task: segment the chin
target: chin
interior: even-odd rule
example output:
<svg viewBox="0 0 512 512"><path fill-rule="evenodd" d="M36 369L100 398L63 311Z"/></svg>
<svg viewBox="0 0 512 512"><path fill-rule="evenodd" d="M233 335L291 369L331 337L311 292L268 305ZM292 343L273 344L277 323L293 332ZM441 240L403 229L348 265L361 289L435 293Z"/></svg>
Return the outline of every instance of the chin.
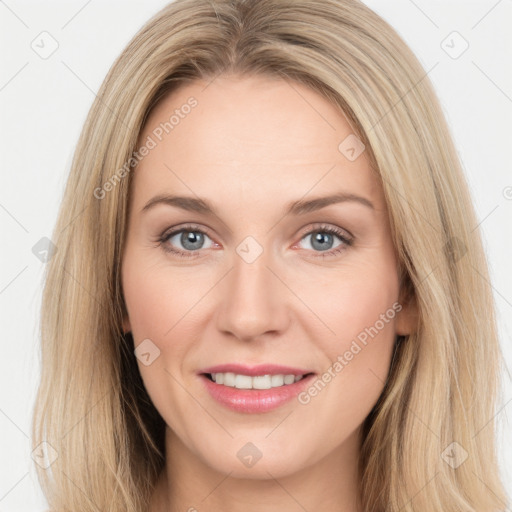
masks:
<svg viewBox="0 0 512 512"><path fill-rule="evenodd" d="M221 473L228 474L233 478L262 480L272 478L282 478L293 474L308 466L308 462L304 457L303 443L295 442L285 449L274 446L262 437L261 441L255 440L254 443L249 441L233 441L232 446L219 447L215 454L209 453L202 459L209 467ZM299 451L300 460L296 449L291 450L291 446L302 447Z"/></svg>

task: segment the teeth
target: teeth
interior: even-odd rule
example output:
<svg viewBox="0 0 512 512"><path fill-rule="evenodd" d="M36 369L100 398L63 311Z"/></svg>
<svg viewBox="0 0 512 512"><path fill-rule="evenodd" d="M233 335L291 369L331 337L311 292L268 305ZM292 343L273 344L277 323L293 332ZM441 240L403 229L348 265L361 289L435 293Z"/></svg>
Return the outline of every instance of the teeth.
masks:
<svg viewBox="0 0 512 512"><path fill-rule="evenodd" d="M253 376L255 377L228 372L224 373L211 373L212 380L218 384L222 384L231 387L235 387L238 389L256 389L263 390L282 386L292 384L301 380L304 376L286 375L271 375Z"/></svg>

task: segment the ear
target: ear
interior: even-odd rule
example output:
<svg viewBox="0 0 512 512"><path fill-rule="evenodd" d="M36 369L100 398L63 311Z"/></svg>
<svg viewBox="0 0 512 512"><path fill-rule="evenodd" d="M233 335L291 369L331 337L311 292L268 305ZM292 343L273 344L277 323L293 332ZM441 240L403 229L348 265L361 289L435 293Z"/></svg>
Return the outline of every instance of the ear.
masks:
<svg viewBox="0 0 512 512"><path fill-rule="evenodd" d="M127 313L123 318L122 327L124 335L131 331L131 324L129 320Z"/></svg>
<svg viewBox="0 0 512 512"><path fill-rule="evenodd" d="M403 336L408 335L416 331L418 324L418 320L419 318L416 298L412 284L408 275L404 280L401 287L398 301L402 308L397 314L395 321L396 334Z"/></svg>

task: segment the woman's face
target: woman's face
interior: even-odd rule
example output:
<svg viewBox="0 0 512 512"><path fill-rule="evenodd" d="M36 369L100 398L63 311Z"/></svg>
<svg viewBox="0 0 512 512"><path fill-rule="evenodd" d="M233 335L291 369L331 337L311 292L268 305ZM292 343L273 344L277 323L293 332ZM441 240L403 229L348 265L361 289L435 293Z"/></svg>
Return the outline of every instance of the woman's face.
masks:
<svg viewBox="0 0 512 512"><path fill-rule="evenodd" d="M139 140L145 155L134 172L128 231L122 267L122 283L128 314L123 327L133 333L140 372L149 396L168 426L168 434L177 447L207 467L236 476L261 478L291 474L328 458L334 459L356 451L359 428L379 397L387 377L396 335L410 333L410 313L400 301L397 265L382 189L347 121L326 99L300 84L266 78L220 76L211 83L193 82L172 93L154 109Z"/></svg>

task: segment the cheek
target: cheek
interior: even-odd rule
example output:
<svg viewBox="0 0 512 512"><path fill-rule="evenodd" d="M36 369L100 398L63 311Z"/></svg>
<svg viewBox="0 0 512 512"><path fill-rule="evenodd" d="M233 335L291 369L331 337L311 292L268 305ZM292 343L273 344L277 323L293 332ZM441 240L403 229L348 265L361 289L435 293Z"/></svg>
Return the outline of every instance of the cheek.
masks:
<svg viewBox="0 0 512 512"><path fill-rule="evenodd" d="M175 272L171 275L169 269L164 267L159 261L155 263L142 252L133 251L127 255L123 264L123 291L134 341L135 348L145 343L151 353L151 363L146 365L140 357L137 361L140 374L152 402L169 425L174 423L168 412L179 408L180 394L180 386L177 386L174 379L182 380L181 371L190 340L184 331L190 321L192 301L196 302L201 295L195 286L191 286L190 280L180 279Z"/></svg>
<svg viewBox="0 0 512 512"><path fill-rule="evenodd" d="M180 380L190 372L190 353L200 336L204 313L201 307L201 301L215 284L210 272L209 279L205 271L195 272L192 279L190 269L186 269L182 272L165 264L162 260L156 262L141 251L134 251L126 258L123 268L123 290L131 328L136 348L147 339L152 340L150 345L158 356L147 366L138 360L139 371L152 400L163 416L162 408L174 403L179 388L173 378Z"/></svg>
<svg viewBox="0 0 512 512"><path fill-rule="evenodd" d="M369 335L366 344L354 339L340 342L339 349L332 352L331 362L317 381L312 384L301 398L303 403L312 408L317 424L337 425L337 429L324 432L329 445L334 445L349 435L361 425L381 396L388 376L395 339L391 323L373 336Z"/></svg>
<svg viewBox="0 0 512 512"><path fill-rule="evenodd" d="M321 327L311 327L310 334L326 357L324 371L319 377L314 390L310 389L304 397L304 402L311 400L333 403L332 411L341 421L353 423L355 418L362 422L381 394L388 374L396 336L395 327L397 313L402 309L398 301L399 291L398 276L391 266L376 265L354 266L320 282L320 287L309 287L307 297L308 304L314 305L314 312L322 321ZM327 324L329 331L324 328Z"/></svg>
<svg viewBox="0 0 512 512"><path fill-rule="evenodd" d="M348 350L354 341L363 347L370 347L370 340L379 340L380 344L375 344L376 351L383 340L394 338L394 328L396 313L399 308L397 301L398 297L398 287L390 283L377 286L363 281L359 281L350 286L350 282L346 284L346 288L336 296L329 306L328 314L335 333L337 354L343 349ZM332 349L326 351L332 354Z"/></svg>
<svg viewBox="0 0 512 512"><path fill-rule="evenodd" d="M339 270L331 272L306 283L303 287L302 297L316 316L322 321L323 326L328 328L328 336L324 328L321 337L319 332L312 338L321 343L325 353L336 356L348 348L352 340L358 339L363 343L369 336L380 339L394 337L394 326L398 305L399 287L398 276L392 265L386 265L384 261L377 264L367 264L351 265Z"/></svg>
<svg viewBox="0 0 512 512"><path fill-rule="evenodd" d="M190 274L186 277L178 272L174 272L160 262L153 264L144 259L144 254L138 258L136 254L126 259L123 269L123 285L124 295L134 339L154 338L163 342L168 338L172 337L175 329L179 327L179 323L186 315L189 319L189 312L207 290L206 286L201 286L204 281L195 278L191 281Z"/></svg>

